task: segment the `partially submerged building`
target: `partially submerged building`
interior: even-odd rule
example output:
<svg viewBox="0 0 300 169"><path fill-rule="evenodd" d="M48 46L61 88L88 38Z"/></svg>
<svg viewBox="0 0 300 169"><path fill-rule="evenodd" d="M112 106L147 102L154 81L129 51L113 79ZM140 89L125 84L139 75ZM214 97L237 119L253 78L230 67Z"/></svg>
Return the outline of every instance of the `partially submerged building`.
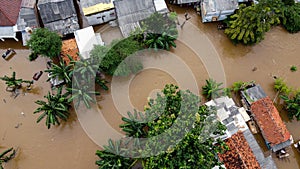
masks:
<svg viewBox="0 0 300 169"><path fill-rule="evenodd" d="M18 41L18 40L16 37L16 32L18 31L17 24L19 13L21 6L22 0L0 0L0 40L4 41L5 38L12 38Z"/></svg>
<svg viewBox="0 0 300 169"><path fill-rule="evenodd" d="M90 52L94 47L94 45L104 45L104 43L102 40L100 33L94 33L93 27L91 26L89 27L75 31L74 35L75 35L76 42L79 50L79 52L82 57L82 58L86 59L90 57Z"/></svg>
<svg viewBox="0 0 300 169"><path fill-rule="evenodd" d="M206 105L215 107L217 111L217 118L221 123L225 125L227 129L224 135L220 136L214 135L215 139L219 138L225 141L227 145L232 149L224 153L226 154L218 154L219 158L224 164L226 168L230 169L235 168L258 169L260 168L277 169L276 165L271 156L265 157L261 149L247 125L246 122L250 120L249 116L246 112L244 108L237 107L232 99L226 96L227 97L221 97L210 101L204 104Z"/></svg>
<svg viewBox="0 0 300 169"><path fill-rule="evenodd" d="M277 109L274 105L271 99L266 95L261 86L257 85L252 87L241 92L241 94L243 101L251 111L251 115L252 115L255 121L261 132L266 144L266 146L274 152L276 152L280 150L290 146L293 142L293 138L291 134L290 134L281 118Z"/></svg>
<svg viewBox="0 0 300 169"><path fill-rule="evenodd" d="M80 28L76 11L73 0L39 0L37 5L43 23L45 28L47 28L52 31L56 32L62 36L64 36L72 33Z"/></svg>
<svg viewBox="0 0 300 169"><path fill-rule="evenodd" d="M226 19L229 15L233 14L236 9L238 9L238 0L201 0L200 6L201 8L201 15L203 24L205 22L207 22L218 21Z"/></svg>
<svg viewBox="0 0 300 169"><path fill-rule="evenodd" d="M96 25L108 22L116 19L116 15L114 7L113 0L84 0L80 1L80 6L82 7L83 13L87 19L89 25Z"/></svg>
<svg viewBox="0 0 300 169"><path fill-rule="evenodd" d="M166 13L168 12L168 9L164 0L115 0L114 3L118 20L118 23L123 36L128 37L133 30L140 27L140 21L144 20L145 19L155 12Z"/></svg>

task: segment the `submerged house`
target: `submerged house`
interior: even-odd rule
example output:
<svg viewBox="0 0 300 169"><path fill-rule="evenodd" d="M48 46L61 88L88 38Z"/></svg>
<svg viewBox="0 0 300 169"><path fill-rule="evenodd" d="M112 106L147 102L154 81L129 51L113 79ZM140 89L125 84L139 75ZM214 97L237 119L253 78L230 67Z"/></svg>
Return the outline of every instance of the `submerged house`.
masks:
<svg viewBox="0 0 300 169"><path fill-rule="evenodd" d="M80 6L82 7L83 13L87 19L89 25L96 25L108 22L116 19L116 16L114 7L113 0L84 0L80 1Z"/></svg>
<svg viewBox="0 0 300 169"><path fill-rule="evenodd" d="M241 96L251 111L253 117L255 121L261 132L267 146L270 149L274 152L276 152L291 145L293 142L293 138L291 134L290 134L281 118L277 109L274 105L272 101L265 93L262 88L258 85L250 88L243 91Z"/></svg>
<svg viewBox="0 0 300 169"><path fill-rule="evenodd" d="M36 0L22 0L21 7L17 23L17 28L22 34L23 45L25 46L27 44L27 40L29 40L31 31L36 28L40 26L39 25L37 18L36 5Z"/></svg>
<svg viewBox="0 0 300 169"><path fill-rule="evenodd" d="M76 11L73 0L39 0L37 6L43 23L45 28L47 28L52 31L56 32L62 36L64 36L72 33L80 28Z"/></svg>
<svg viewBox="0 0 300 169"><path fill-rule="evenodd" d="M264 168L271 169L277 169L276 165L274 161L271 156L265 156L257 142L255 138L249 129L246 123L250 118L248 114L246 113L244 108L237 107L234 102L233 99L226 96L227 97L221 97L210 101L204 104L206 105L215 107L217 111L217 120L226 126L227 129L224 135L221 136L217 135L212 135L215 139L219 138L225 141L225 143L229 146L230 150L225 152L224 154L218 154L219 160L222 161L227 169L237 168L254 169ZM213 169L218 168L217 166Z"/></svg>
<svg viewBox="0 0 300 169"><path fill-rule="evenodd" d="M17 22L21 6L22 0L0 0L0 38L3 42L5 38L12 38L18 41L18 40L16 37L16 32L18 31L17 26Z"/></svg>
<svg viewBox="0 0 300 169"><path fill-rule="evenodd" d="M115 8L117 16L118 22L121 32L124 37L128 37L133 30L140 27L140 21L141 21L145 19L155 12L166 13L168 12L168 9L164 0L115 0L114 3Z"/></svg>
<svg viewBox="0 0 300 169"><path fill-rule="evenodd" d="M226 19L229 15L233 14L236 9L238 9L238 0L201 0L200 7L201 5L201 15L203 24L205 22L207 22L218 21Z"/></svg>

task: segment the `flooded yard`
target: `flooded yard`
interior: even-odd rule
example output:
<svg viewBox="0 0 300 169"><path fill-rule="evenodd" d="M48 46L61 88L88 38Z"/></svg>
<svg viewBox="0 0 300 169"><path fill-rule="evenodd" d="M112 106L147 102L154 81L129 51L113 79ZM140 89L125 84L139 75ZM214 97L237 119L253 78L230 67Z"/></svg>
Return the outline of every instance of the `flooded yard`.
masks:
<svg viewBox="0 0 300 169"><path fill-rule="evenodd" d="M1 152L5 148L13 147L18 148L18 153L16 158L8 163L4 167L8 169L65 169L69 168L78 169L86 168L90 169L97 168L95 162L97 158L94 151L101 148L91 140L84 131L77 119L75 112L72 112L71 119L60 126L47 129L43 120L40 124L36 124L36 119L39 115L33 115L33 111L38 107L33 101L42 100L44 95L50 90L50 84L46 81L47 77L45 72L40 79L35 83L32 91L28 92L22 93L16 98L9 96L12 94L5 91L6 86L1 80L0 85L0 144ZM299 46L300 34L289 34L279 27L274 28L266 34L265 39L258 45L245 47L241 45L234 46L227 38L222 31L218 31L216 23L202 24L200 18L193 10L184 8L172 7L183 18L183 14L187 10L192 18L188 22L201 30L191 33L204 35L215 48L211 48L219 58L224 70L225 83L229 85L236 81L249 81L254 80L262 86L268 95L272 98L276 95L273 89L274 76L281 77L285 79L289 85L297 88L300 87L300 71L292 72L288 69L293 65L300 67L300 61L299 56L300 50ZM167 72L160 69L153 68L144 70L136 75L131 82L128 89L129 95L127 95L133 106L142 111L148 97L168 83L177 83L175 78ZM2 54L6 48L11 47L16 49L17 54L8 61L0 58L0 76L11 75L14 70L17 74L17 78L21 78L31 80L34 73L46 69L46 59L40 58L33 62L29 62L28 57L30 53L26 48L22 47L20 42L16 42L12 40L8 40L4 42L0 42L0 53ZM204 45L202 40L192 48L185 42L178 40L177 47L165 56L170 58L174 55L178 56L190 69L195 77L199 90L214 69L218 69L221 67L214 67L214 62L209 65L204 65L203 55L214 54L209 51L195 49L199 44L199 49ZM101 99L98 103L102 113L106 120L114 129L119 131L118 126L121 122L121 115L127 111L118 112L116 107L113 102L113 98L110 92L103 92ZM298 152L290 147L288 152L291 156L287 159L281 160L274 158L279 169L295 169L300 168L300 157ZM113 39L119 37L118 29L104 25L94 29L103 34L102 38L107 44ZM289 121L284 111L280 110L281 116L295 140L300 139L300 122L293 121ZM180 31L184 33L190 31L188 23ZM101 133L103 138L109 137L110 133ZM185 73L178 73L178 77L185 77ZM171 63L170 67L177 64ZM256 67L256 71L251 70Z"/></svg>

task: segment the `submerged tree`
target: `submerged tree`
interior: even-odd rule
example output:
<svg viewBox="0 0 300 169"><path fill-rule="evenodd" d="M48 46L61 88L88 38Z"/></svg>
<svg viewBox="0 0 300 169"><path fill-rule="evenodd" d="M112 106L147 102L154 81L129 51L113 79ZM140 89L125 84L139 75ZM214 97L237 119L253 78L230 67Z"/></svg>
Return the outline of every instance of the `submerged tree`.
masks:
<svg viewBox="0 0 300 169"><path fill-rule="evenodd" d="M300 4L298 3L295 4L290 6L285 7L284 10L284 17L283 26L288 32L292 33L296 33L300 31Z"/></svg>
<svg viewBox="0 0 300 169"><path fill-rule="evenodd" d="M15 157L16 150L15 150L12 148L6 150L0 154L0 169L4 169L2 164L7 162Z"/></svg>
<svg viewBox="0 0 300 169"><path fill-rule="evenodd" d="M60 37L57 33L51 31L45 28L36 28L31 35L30 39L27 43L27 46L33 51L34 55L35 55L39 54L47 57L54 58L60 55L62 45L62 41Z"/></svg>
<svg viewBox="0 0 300 169"><path fill-rule="evenodd" d="M281 95L280 98L284 100L285 104L285 109L287 110L289 118L292 119L295 117L298 120L300 120L300 93L297 93L294 97L290 98L286 95Z"/></svg>
<svg viewBox="0 0 300 169"><path fill-rule="evenodd" d="M16 79L16 72L13 72L11 77L9 77L5 75L4 77L0 77L0 81L1 80L5 81L5 83L7 86L6 90L9 91L14 91L22 86L22 83L28 83L26 84L30 85L34 82L32 81L20 79Z"/></svg>
<svg viewBox="0 0 300 169"><path fill-rule="evenodd" d="M209 79L207 80L206 81L206 85L202 87L202 94L209 100L214 98L220 96L220 92L222 89L221 87L222 83L218 83L214 80L213 79Z"/></svg>
<svg viewBox="0 0 300 169"><path fill-rule="evenodd" d="M55 95L54 94L50 94L50 92L45 96L44 96L47 100L47 102L40 100L36 101L35 103L39 105L40 107L35 110L33 114L39 113L43 113L37 118L37 123L39 123L42 119L46 118L46 122L45 123L49 130L52 124L53 125L60 125L61 120L65 121L68 119L69 115L69 110L71 106L71 101L68 99L69 93L62 94L62 87L60 87Z"/></svg>
<svg viewBox="0 0 300 169"><path fill-rule="evenodd" d="M46 80L49 81L52 79L58 78L60 80L64 80L65 82L68 86L71 85L72 80L71 82L73 71L73 65L69 64L70 65L65 65L67 64L63 61L60 61L60 63L58 65L53 63L51 63L51 67L48 69L44 71L49 73L49 78Z"/></svg>

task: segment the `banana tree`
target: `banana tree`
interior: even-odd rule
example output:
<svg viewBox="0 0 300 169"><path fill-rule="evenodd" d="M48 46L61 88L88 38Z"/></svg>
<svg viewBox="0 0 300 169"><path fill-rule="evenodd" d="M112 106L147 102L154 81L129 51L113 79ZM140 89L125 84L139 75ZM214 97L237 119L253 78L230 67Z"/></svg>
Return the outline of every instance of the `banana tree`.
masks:
<svg viewBox="0 0 300 169"><path fill-rule="evenodd" d="M165 32L161 33L163 34L157 34L149 33L147 34L145 44L150 48L154 48L156 50L161 49L170 50L170 47L176 47L176 45L174 41L176 40L176 37L168 34Z"/></svg>
<svg viewBox="0 0 300 169"><path fill-rule="evenodd" d="M220 91L223 89L221 87L222 83L218 83L214 80L213 79L210 79L206 80L206 85L202 87L202 94L209 100L213 98L218 97L220 95Z"/></svg>
<svg viewBox="0 0 300 169"><path fill-rule="evenodd" d="M300 120L300 93L297 93L294 97L290 99L287 95L281 95L280 98L284 100L285 104L285 108L288 112L288 115L290 119L293 119L295 116L298 121Z"/></svg>
<svg viewBox="0 0 300 169"><path fill-rule="evenodd" d="M57 76L59 80L64 80L66 84L71 84L72 75L73 65L70 64L68 65L65 64L64 61L59 61L61 62L57 65L53 63L51 63L51 65L49 69L48 69L44 71L49 73L49 78L46 80L49 81L52 79L55 79Z"/></svg>
<svg viewBox="0 0 300 169"><path fill-rule="evenodd" d="M141 112L137 113L137 112L135 109L133 115L131 112L127 112L128 116L128 118L126 117L122 117L122 122L123 120L124 124L121 124L120 127L125 133L126 131L126 135L130 137L141 138L143 138L147 136L147 130L146 132L147 124L144 120Z"/></svg>
<svg viewBox="0 0 300 169"><path fill-rule="evenodd" d="M128 169L132 167L130 166L133 166L135 162L136 161L128 157L123 157L124 154L126 150L123 149L121 145L122 144L120 140L113 142L110 138L108 142L109 143L108 146L104 146L104 150L101 151L99 150L96 151L96 155L100 158L96 163L99 167L99 169Z"/></svg>
<svg viewBox="0 0 300 169"><path fill-rule="evenodd" d="M22 86L22 83L27 83L29 85L33 83L32 81L20 79L16 79L16 72L13 72L12 75L12 77L9 77L5 75L4 77L0 77L1 80L5 81L6 86L7 84L6 91L10 91L10 92L14 91Z"/></svg>
<svg viewBox="0 0 300 169"><path fill-rule="evenodd" d="M44 96L47 100L47 102L40 100L36 101L35 103L41 106L35 110L33 114L39 113L43 113L37 118L37 123L39 123L42 119L46 118L46 122L45 122L48 129L53 125L59 125L61 120L65 121L68 119L70 112L69 114L69 109L71 106L71 101L68 99L69 93L62 94L62 87L60 87L55 95L54 94L50 94L50 92L45 96Z"/></svg>
<svg viewBox="0 0 300 169"><path fill-rule="evenodd" d="M76 107L78 107L82 101L83 101L86 107L86 108L90 109L91 107L91 103L96 103L96 99L92 96L99 95L100 95L100 93L94 90L91 90L89 84L90 83L82 82L83 83L79 82L75 77L74 82L72 88L67 88L68 93L72 95L68 100L69 102L76 101L75 106Z"/></svg>
<svg viewBox="0 0 300 169"><path fill-rule="evenodd" d="M14 148L11 148L6 150L0 154L0 169L4 169L2 164L6 162L7 162L15 157L16 150L15 152Z"/></svg>

